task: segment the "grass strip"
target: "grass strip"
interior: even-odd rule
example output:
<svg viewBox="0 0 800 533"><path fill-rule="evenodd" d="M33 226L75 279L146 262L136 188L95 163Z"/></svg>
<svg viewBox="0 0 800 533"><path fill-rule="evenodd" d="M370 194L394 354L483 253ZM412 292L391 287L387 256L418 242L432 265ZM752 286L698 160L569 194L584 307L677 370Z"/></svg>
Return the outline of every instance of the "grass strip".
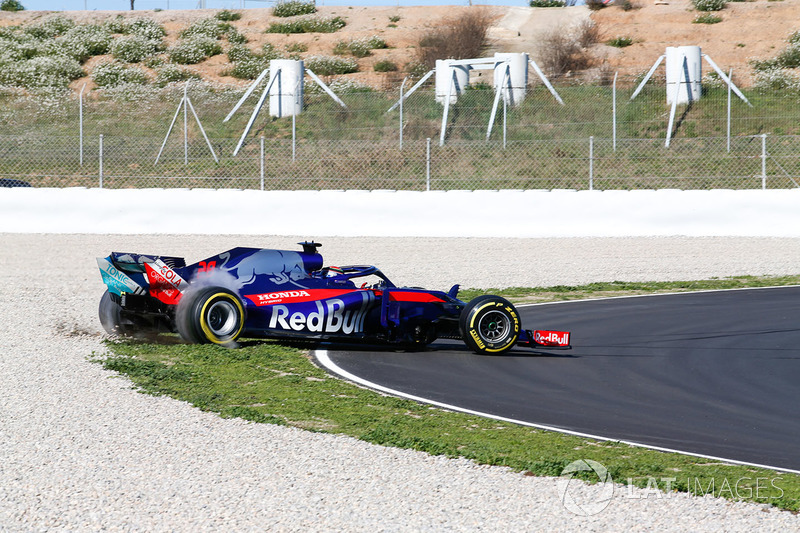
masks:
<svg viewBox="0 0 800 533"><path fill-rule="evenodd" d="M293 426L312 431L344 434L375 444L413 449L436 455L467 458L481 464L506 466L528 475L558 476L566 466L577 459L591 459L604 465L616 482L653 490L662 496L678 491L768 504L796 512L800 501L800 476L697 458L551 432L448 411L404 399L385 396L330 376L312 363L307 350L271 341L248 341L236 350L207 345L178 344L174 336L164 336L162 342L108 341L108 354L94 355L93 360L114 371L124 374L144 393L170 396L226 418L237 417L254 422ZM489 291L519 302L543 301L668 292L790 285L800 283L800 276L770 277L747 276L691 282L597 283L574 287L520 288L497 290L463 290L465 300ZM592 472L577 473L589 482L597 480Z"/></svg>

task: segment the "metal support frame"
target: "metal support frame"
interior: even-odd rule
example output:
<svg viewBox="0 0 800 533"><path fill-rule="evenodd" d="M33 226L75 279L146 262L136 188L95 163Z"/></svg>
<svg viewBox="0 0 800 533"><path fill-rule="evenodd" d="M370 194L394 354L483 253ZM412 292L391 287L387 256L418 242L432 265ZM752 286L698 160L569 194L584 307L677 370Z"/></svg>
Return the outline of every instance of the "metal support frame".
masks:
<svg viewBox="0 0 800 533"><path fill-rule="evenodd" d="M184 119L184 164L188 164L188 112L191 110L193 116L201 132L216 163L220 162L207 135L192 103L188 95L188 91L189 81L184 86L184 95L179 104L160 149L153 166L157 165L176 122L182 108L183 109Z"/></svg>
<svg viewBox="0 0 800 533"><path fill-rule="evenodd" d="M79 96L79 154L80 166L83 166L84 158L84 142L83 101L83 97L84 91L86 87L86 83L84 83L80 91Z"/></svg>
<svg viewBox="0 0 800 533"><path fill-rule="evenodd" d="M282 69L278 68L277 71L267 85L266 89L262 93L253 111L242 135L233 153L233 157L238 154L257 117L261 110L272 87L277 79L280 87L282 84ZM261 72L257 79L250 85L245 93L226 117L223 122L227 122L252 94L257 86L261 83L270 71L269 68ZM310 69L304 68L304 73L308 74L331 98L344 108L347 108L346 104L314 73ZM295 118L296 113L293 113L293 162L295 157L294 151L295 125ZM302 82L302 78L298 83L296 87L295 95L299 94L299 87Z"/></svg>
<svg viewBox="0 0 800 533"><path fill-rule="evenodd" d="M435 73L435 69L432 69L425 74L408 92L401 96L400 100L391 107L386 111L387 113L393 110L399 106L403 100L409 97L431 77Z"/></svg>
<svg viewBox="0 0 800 533"><path fill-rule="evenodd" d="M506 62L506 66L502 81L501 80L500 90L496 91L496 92L489 121L487 128L486 140L488 141L491 135L496 117L499 101L502 96L502 92L507 89L507 84L510 89L510 67Z"/></svg>

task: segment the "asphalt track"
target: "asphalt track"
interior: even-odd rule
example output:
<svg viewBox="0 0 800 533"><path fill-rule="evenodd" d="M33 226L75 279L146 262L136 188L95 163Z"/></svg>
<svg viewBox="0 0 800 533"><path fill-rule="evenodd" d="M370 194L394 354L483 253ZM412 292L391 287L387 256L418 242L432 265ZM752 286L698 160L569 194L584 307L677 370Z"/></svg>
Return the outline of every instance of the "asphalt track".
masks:
<svg viewBox="0 0 800 533"><path fill-rule="evenodd" d="M502 356L478 356L459 343L447 341L433 343L427 351L416 353L364 348L318 352L318 359L378 388L382 387L421 399L535 425L682 452L800 472L800 287L707 292L569 302L519 307L524 328L571 330L573 350L550 352L517 348Z"/></svg>

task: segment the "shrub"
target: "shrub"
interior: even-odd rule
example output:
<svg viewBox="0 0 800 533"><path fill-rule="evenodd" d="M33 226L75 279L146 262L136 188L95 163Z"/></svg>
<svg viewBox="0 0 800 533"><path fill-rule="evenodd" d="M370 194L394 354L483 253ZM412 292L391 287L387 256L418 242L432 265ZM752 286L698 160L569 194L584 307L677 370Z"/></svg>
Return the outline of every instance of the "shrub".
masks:
<svg viewBox="0 0 800 533"><path fill-rule="evenodd" d="M585 69L590 65L590 56L580 45L579 40L567 29L563 27L555 27L549 32L545 34L542 40L542 49L547 53L541 59L541 64L550 75L557 76L573 71Z"/></svg>
<svg viewBox="0 0 800 533"><path fill-rule="evenodd" d="M429 68L434 68L436 59L462 59L479 57L486 45L487 32L492 20L490 12L482 9L468 11L459 18L446 21L440 27L425 35L418 41L418 62Z"/></svg>
<svg viewBox="0 0 800 533"><path fill-rule="evenodd" d="M144 71L138 67L127 67L120 63L112 62L98 64L93 70L91 74L92 80L100 87L105 88L112 87L124 84L145 84L148 80Z"/></svg>
<svg viewBox="0 0 800 533"><path fill-rule="evenodd" d="M156 86L163 87L170 83L178 82L193 79L201 79L200 75L187 69L174 65L168 64L158 70L155 81Z"/></svg>
<svg viewBox="0 0 800 533"><path fill-rule="evenodd" d="M564 1L558 0L530 0L529 4L531 8L532 7L541 7L545 8L554 7L564 7L565 5Z"/></svg>
<svg viewBox="0 0 800 533"><path fill-rule="evenodd" d="M728 0L692 0L692 3L695 9L699 11L709 12L712 11L719 11L725 8Z"/></svg>
<svg viewBox="0 0 800 533"><path fill-rule="evenodd" d="M772 68L759 71L754 75L754 87L763 91L786 90L796 90L800 89L800 80L797 74L789 70L777 68Z"/></svg>
<svg viewBox="0 0 800 533"><path fill-rule="evenodd" d="M110 32L104 27L100 25L80 25L71 29L65 34L61 40L61 44L66 54L81 62L93 56L108 54L113 38Z"/></svg>
<svg viewBox="0 0 800 533"><path fill-rule="evenodd" d="M722 18L718 16L708 13L704 13L696 16L692 23L699 24L713 24L721 22Z"/></svg>
<svg viewBox="0 0 800 533"><path fill-rule="evenodd" d="M159 48L159 42L153 41L137 35L131 35L115 39L111 45L110 50L115 59L131 63L137 63L157 52Z"/></svg>
<svg viewBox="0 0 800 533"><path fill-rule="evenodd" d="M51 15L38 24L28 26L23 29L24 32L38 39L42 40L56 37L62 35L75 26L75 22L67 18L60 15Z"/></svg>
<svg viewBox="0 0 800 533"><path fill-rule="evenodd" d="M376 62L373 68L375 72L393 72L399 70L396 64L388 60L381 60L383 61Z"/></svg>
<svg viewBox="0 0 800 533"><path fill-rule="evenodd" d="M10 11L12 12L21 11L25 9L21 2L17 0L2 0L0 3L0 10L5 11Z"/></svg>
<svg viewBox="0 0 800 533"><path fill-rule="evenodd" d="M327 56L313 56L305 60L305 66L311 70L316 74L321 75L332 75L353 73L358 71L358 65L355 59Z"/></svg>
<svg viewBox="0 0 800 533"><path fill-rule="evenodd" d="M401 19L402 18L398 15L388 16L390 22L395 23L399 22Z"/></svg>
<svg viewBox="0 0 800 533"><path fill-rule="evenodd" d="M373 36L371 37L355 39L347 42L341 41L336 44L332 52L337 55L344 55L349 54L360 58L365 57L370 55L372 49L384 49L388 47L386 43L380 36Z"/></svg>
<svg viewBox="0 0 800 533"><path fill-rule="evenodd" d="M201 19L193 23L188 27L180 32L180 37L186 39L193 37L201 36L210 37L215 39L219 39L226 35L231 30L232 26L215 18Z"/></svg>
<svg viewBox="0 0 800 533"><path fill-rule="evenodd" d="M239 79L254 79L258 77L262 71L269 67L269 60L257 55L252 55L249 57L243 58L232 64L231 68L226 71L225 74Z"/></svg>
<svg viewBox="0 0 800 533"><path fill-rule="evenodd" d="M166 35L166 29L153 20L141 17L139 17L125 23L125 27L126 31L122 32L139 36L149 40L160 42Z"/></svg>
<svg viewBox="0 0 800 533"><path fill-rule="evenodd" d="M215 15L215 18L221 21L226 22L230 22L238 20L242 17L241 13L229 11L230 10L222 10Z"/></svg>
<svg viewBox="0 0 800 533"><path fill-rule="evenodd" d="M795 68L800 67L800 42L793 42L779 53L776 59L776 64L783 68Z"/></svg>
<svg viewBox="0 0 800 533"><path fill-rule="evenodd" d="M606 3L605 5L602 0L586 0L586 4L590 11L597 11L602 9L606 7Z"/></svg>
<svg viewBox="0 0 800 533"><path fill-rule="evenodd" d="M167 51L171 62L181 64L196 64L214 55L222 54L222 47L216 39L209 37L193 37L195 38L180 41Z"/></svg>
<svg viewBox="0 0 800 533"><path fill-rule="evenodd" d="M281 1L277 3L273 9L272 15L278 17L288 17L300 15L311 14L316 13L316 7L314 2L310 2L295 0L291 0L287 1Z"/></svg>
<svg viewBox="0 0 800 533"><path fill-rule="evenodd" d="M115 34L124 34L128 33L128 27L127 23L125 19L122 15L117 15L117 16L104 22L104 26L110 33Z"/></svg>
<svg viewBox="0 0 800 533"><path fill-rule="evenodd" d="M290 43L285 46L285 50L290 53L303 53L308 51L308 46L304 43Z"/></svg>
<svg viewBox="0 0 800 533"><path fill-rule="evenodd" d="M630 37L624 37L620 36L611 39L606 42L606 44L613 47L622 48L633 45L633 39Z"/></svg>
<svg viewBox="0 0 800 533"><path fill-rule="evenodd" d="M346 22L339 16L326 18L314 17L305 17L283 23L273 23L267 28L266 33L283 33L287 34L300 33L333 33L346 26Z"/></svg>
<svg viewBox="0 0 800 533"><path fill-rule="evenodd" d="M54 87L66 87L70 81L82 77L84 72L80 64L75 60L70 58L54 56L39 56L21 62L5 64L0 71L0 84L12 86L23 87L30 89Z"/></svg>
<svg viewBox="0 0 800 533"><path fill-rule="evenodd" d="M795 31L795 32L791 34L787 40L788 44L796 44L800 43L800 31Z"/></svg>

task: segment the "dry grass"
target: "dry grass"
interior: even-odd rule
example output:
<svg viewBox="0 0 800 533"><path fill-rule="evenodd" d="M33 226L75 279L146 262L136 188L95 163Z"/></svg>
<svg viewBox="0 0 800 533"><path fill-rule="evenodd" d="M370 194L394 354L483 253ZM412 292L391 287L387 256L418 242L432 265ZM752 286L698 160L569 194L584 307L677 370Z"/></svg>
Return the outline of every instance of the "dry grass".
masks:
<svg viewBox="0 0 800 533"><path fill-rule="evenodd" d="M493 21L494 17L490 10L482 8L476 8L465 13L457 18L447 20L437 28L426 34L418 42L418 60L420 64L433 68L437 59L464 59L480 57L487 46L487 32Z"/></svg>

